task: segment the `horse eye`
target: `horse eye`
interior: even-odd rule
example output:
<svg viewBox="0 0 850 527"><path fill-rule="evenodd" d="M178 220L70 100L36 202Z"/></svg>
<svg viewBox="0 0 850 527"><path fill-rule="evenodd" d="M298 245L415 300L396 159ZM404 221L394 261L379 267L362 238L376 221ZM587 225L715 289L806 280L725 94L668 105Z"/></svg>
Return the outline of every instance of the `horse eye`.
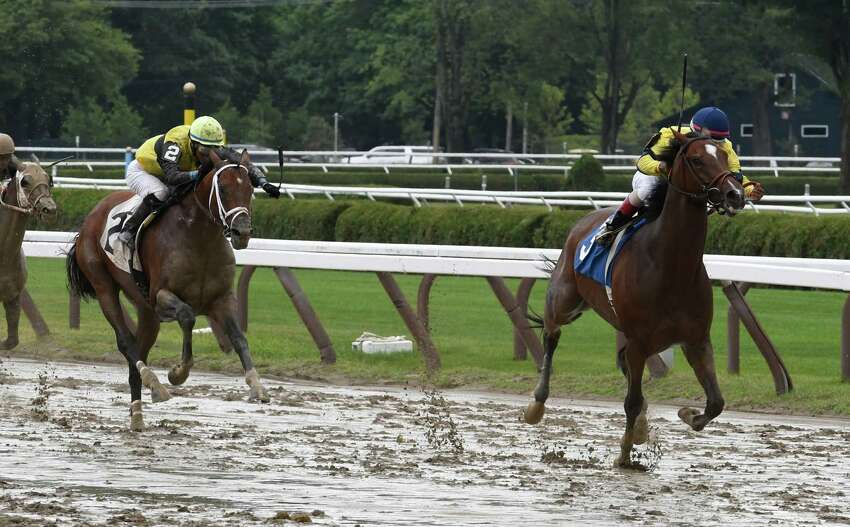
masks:
<svg viewBox="0 0 850 527"><path fill-rule="evenodd" d="M24 188L28 188L30 185L29 181L25 179L24 178L21 182L21 186Z"/></svg>
<svg viewBox="0 0 850 527"><path fill-rule="evenodd" d="M702 163L702 162L701 158L697 157L693 158L692 159L692 163L695 165L701 165Z"/></svg>

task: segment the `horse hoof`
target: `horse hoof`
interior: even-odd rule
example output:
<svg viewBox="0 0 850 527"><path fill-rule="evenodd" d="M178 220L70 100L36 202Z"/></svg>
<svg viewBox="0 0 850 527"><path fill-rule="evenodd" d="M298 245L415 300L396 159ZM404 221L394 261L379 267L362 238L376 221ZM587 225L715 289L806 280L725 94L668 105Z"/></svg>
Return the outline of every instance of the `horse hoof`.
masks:
<svg viewBox="0 0 850 527"><path fill-rule="evenodd" d="M169 391L165 387L160 384L151 388L151 402L156 403L167 401L171 399L172 397Z"/></svg>
<svg viewBox="0 0 850 527"><path fill-rule="evenodd" d="M615 459L613 464L614 468L619 468L624 469L632 467L630 456L624 457L622 454Z"/></svg>
<svg viewBox="0 0 850 527"><path fill-rule="evenodd" d="M633 444L638 445L644 444L648 441L649 431L648 422L645 414L641 413L636 420L633 431Z"/></svg>
<svg viewBox="0 0 850 527"><path fill-rule="evenodd" d="M524 417L525 423L533 425L538 424L541 420L545 412L545 403L538 401L532 401L525 410Z"/></svg>
<svg viewBox="0 0 850 527"><path fill-rule="evenodd" d="M257 402L266 403L270 402L270 397L265 389L262 385L255 385L251 387L249 395L249 402Z"/></svg>
<svg viewBox="0 0 850 527"><path fill-rule="evenodd" d="M168 379L170 384L174 386L178 386L183 384L187 379L189 375L190 370L188 365L180 364L172 367L168 373Z"/></svg>
<svg viewBox="0 0 850 527"><path fill-rule="evenodd" d="M4 351L13 349L17 346L19 342L18 339L7 338L6 340L1 343L0 344L0 350L4 350Z"/></svg>
<svg viewBox="0 0 850 527"><path fill-rule="evenodd" d="M681 420L693 428L694 424L694 418L699 415L700 415L700 411L693 408L685 407L678 410L678 415Z"/></svg>
<svg viewBox="0 0 850 527"><path fill-rule="evenodd" d="M140 432L144 431L144 423L142 411L142 405L141 401L134 401L131 405L130 430L133 432Z"/></svg>

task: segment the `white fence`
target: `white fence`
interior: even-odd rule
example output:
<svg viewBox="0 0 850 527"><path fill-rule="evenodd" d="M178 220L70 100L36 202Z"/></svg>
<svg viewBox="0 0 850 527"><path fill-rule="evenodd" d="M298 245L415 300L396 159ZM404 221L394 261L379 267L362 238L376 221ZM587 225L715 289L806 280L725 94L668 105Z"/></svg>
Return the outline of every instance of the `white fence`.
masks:
<svg viewBox="0 0 850 527"><path fill-rule="evenodd" d="M542 355L539 342L518 310L516 301L504 285L501 278L547 279L546 264L560 256L560 250L517 248L330 242L252 239L247 249L235 251L236 263L245 267L238 289L245 290L246 297L240 300L243 323L247 325L247 281L243 282L245 271L254 267L268 267L276 271L323 355L335 359L330 341L293 277L287 286L285 274L292 268L376 272L423 350L428 368L439 367L439 359L427 333L427 313L412 314L400 292L392 293L391 289L398 289L389 273L403 273L486 277L515 326L517 334L539 362ZM704 263L710 278L724 283L724 291L745 323L773 373L777 394L791 390L791 382L784 365L734 283L753 283L835 290L850 292L850 260L705 255ZM23 247L28 257L62 258L76 233L26 232ZM842 379L850 380L850 296L842 313L840 350ZM730 370L738 372L738 318L732 318L731 306L727 331ZM419 291L421 303L425 278Z"/></svg>
<svg viewBox="0 0 850 527"><path fill-rule="evenodd" d="M352 157L366 156L371 152L353 151L283 151L286 160L283 165L287 169L317 169L327 172L333 169L363 169L382 170L388 174L393 169L443 171L450 175L459 170L473 169L505 171L515 176L520 171L545 171L569 173L570 163L580 158L581 154L523 154L501 153L416 153L415 158L431 158L434 163L412 163L413 157L402 153L380 152L380 158L397 158L396 162L384 160L378 162L353 164L348 162ZM777 177L783 172L839 173L840 158L834 157L741 156L744 171L771 172ZM18 152L41 154L48 160L69 155L93 158L67 161L64 166L82 166L92 171L96 168L117 168L125 165L125 156L134 152L131 148L20 147L19 147ZM604 172L633 172L636 155L617 155L593 154L602 163ZM278 165L278 152L273 150L248 150L257 165L269 169Z"/></svg>
<svg viewBox="0 0 850 527"><path fill-rule="evenodd" d="M336 198L359 197L374 200L383 199L408 200L418 207L431 202L452 202L462 206L466 203L490 203L505 207L513 205L542 205L551 210L556 206L568 206L600 208L617 205L625 199L628 193L618 192L567 191L483 191L456 189L432 189L389 187L380 188L375 187L329 186L283 184L280 191L293 200L300 196L324 196L331 201ZM850 196L818 196L814 195L782 196L767 195L757 205L748 201L746 209L756 212L771 211L778 212L809 213L817 215L842 214L850 213ZM127 190L124 179L70 178L56 176L55 181L58 188L86 188L116 190Z"/></svg>
<svg viewBox="0 0 850 527"><path fill-rule="evenodd" d="M330 242L260 239L252 239L247 249L235 251L237 264L267 267L283 267L356 271L376 271L425 274L514 277L519 278L548 278L544 268L547 259L557 261L561 251L557 249L532 249L526 248ZM704 262L710 278L714 280L828 289L850 292L850 260L712 255L705 255ZM67 232L27 231L22 248L29 257L63 257L76 233Z"/></svg>

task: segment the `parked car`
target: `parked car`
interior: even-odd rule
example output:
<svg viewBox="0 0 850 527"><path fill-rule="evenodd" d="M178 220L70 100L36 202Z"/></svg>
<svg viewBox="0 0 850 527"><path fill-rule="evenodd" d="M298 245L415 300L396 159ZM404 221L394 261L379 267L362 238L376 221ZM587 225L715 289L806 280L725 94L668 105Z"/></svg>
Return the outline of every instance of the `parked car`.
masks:
<svg viewBox="0 0 850 527"><path fill-rule="evenodd" d="M533 158L515 157L498 157L476 156L471 156L464 159L464 163L471 164L494 164L511 165L524 164L536 164ZM481 154L510 154L514 155L514 152L508 150L496 148L475 148L472 153Z"/></svg>
<svg viewBox="0 0 850 527"><path fill-rule="evenodd" d="M430 154L434 152L434 148L427 146L397 145L399 146L379 146L373 148L363 155L350 157L347 162L354 164L432 164L432 156L423 154Z"/></svg>

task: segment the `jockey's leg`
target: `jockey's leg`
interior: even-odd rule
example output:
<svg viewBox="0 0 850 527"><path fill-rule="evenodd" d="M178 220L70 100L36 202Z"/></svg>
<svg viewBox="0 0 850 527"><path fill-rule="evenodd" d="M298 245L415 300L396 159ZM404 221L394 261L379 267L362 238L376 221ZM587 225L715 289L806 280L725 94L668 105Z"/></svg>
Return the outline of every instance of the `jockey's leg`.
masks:
<svg viewBox="0 0 850 527"><path fill-rule="evenodd" d="M131 217L124 224L118 240L128 245L133 245L137 231L147 216L163 201L168 197L169 189L160 179L144 171L138 161L133 161L127 168L126 182L129 188L144 199Z"/></svg>
<svg viewBox="0 0 850 527"><path fill-rule="evenodd" d="M646 198L657 183L657 177L649 176L637 171L633 178L633 189L619 207L613 216L606 222L605 227L606 234L616 232L623 228L641 208Z"/></svg>

